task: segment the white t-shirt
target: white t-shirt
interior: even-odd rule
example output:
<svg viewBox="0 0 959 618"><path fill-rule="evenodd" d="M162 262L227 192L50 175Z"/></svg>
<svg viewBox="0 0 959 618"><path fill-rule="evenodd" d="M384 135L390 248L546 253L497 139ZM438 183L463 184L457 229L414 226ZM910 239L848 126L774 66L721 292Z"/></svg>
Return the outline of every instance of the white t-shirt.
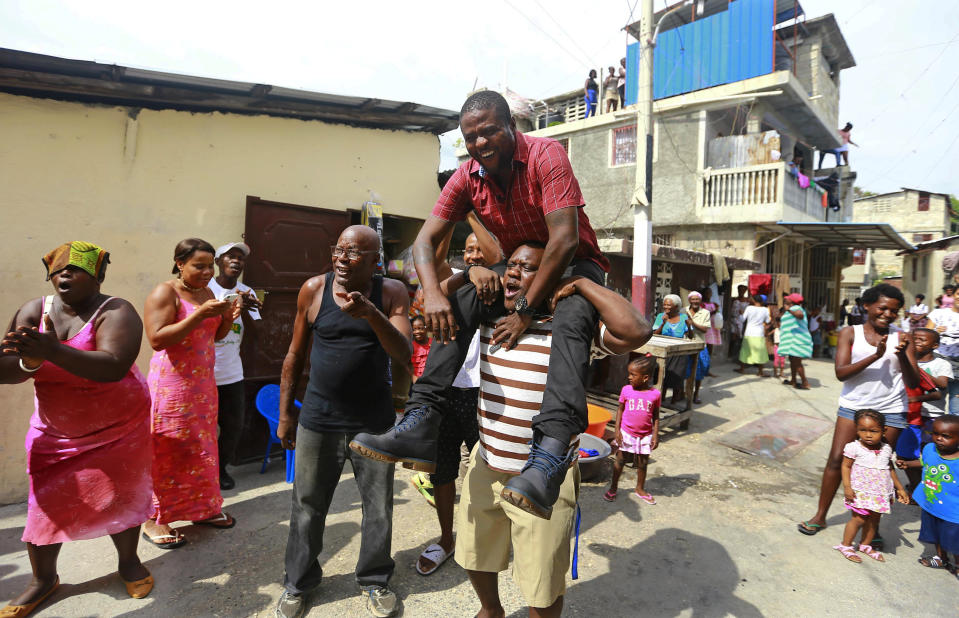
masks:
<svg viewBox="0 0 959 618"><path fill-rule="evenodd" d="M244 376L240 353L240 346L243 334L242 316L236 318L231 329L223 339L215 342L215 381L218 386L232 384L243 380ZM208 284L215 297L221 301L227 294L252 291L250 287L238 282L236 287L232 289L225 289L217 283L214 277ZM255 320L261 319L259 311L252 308L249 312L250 317Z"/></svg>
<svg viewBox="0 0 959 618"><path fill-rule="evenodd" d="M919 315L925 315L929 313L928 306L923 303L918 304L914 305L909 309L909 313Z"/></svg>
<svg viewBox="0 0 959 618"><path fill-rule="evenodd" d="M954 378L954 374L951 363L947 360L939 357L935 357L930 361L918 363L920 369L924 371L934 378L944 376L951 380ZM922 416L929 418L937 418L946 412L946 393L941 388L942 398L936 401L928 401L922 402Z"/></svg>
<svg viewBox="0 0 959 618"><path fill-rule="evenodd" d="M459 388L480 388L480 371L479 367L480 353L479 341L480 333L479 327L475 332L470 344L466 357L463 364L453 382L452 386ZM463 270L452 268L454 274L461 272Z"/></svg>
<svg viewBox="0 0 959 618"><path fill-rule="evenodd" d="M764 325L770 321L770 317L769 310L765 307L750 305L743 311L743 319L745 324L744 333L744 337L765 337L765 332Z"/></svg>
<svg viewBox="0 0 959 618"><path fill-rule="evenodd" d="M933 310L927 317L934 324L933 328L944 326L946 330L940 333L940 344L937 351L940 355L952 358L959 357L959 314L950 308L941 308Z"/></svg>

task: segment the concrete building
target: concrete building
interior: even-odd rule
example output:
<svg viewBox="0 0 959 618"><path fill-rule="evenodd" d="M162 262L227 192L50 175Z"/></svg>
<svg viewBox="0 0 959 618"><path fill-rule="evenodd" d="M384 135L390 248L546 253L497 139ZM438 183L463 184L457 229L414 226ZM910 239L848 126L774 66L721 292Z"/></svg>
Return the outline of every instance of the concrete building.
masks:
<svg viewBox="0 0 959 618"><path fill-rule="evenodd" d="M39 257L62 242L81 239L98 243L112 253L103 292L127 299L139 308L154 285L170 277L174 244L186 237L203 237L215 246L243 238L253 247L244 282L268 291L263 324L254 340L244 342L244 364L251 387L277 379L290 334L297 288L309 275L329 269L330 248L343 228L359 219L361 206L373 197L384 206L386 255L409 245L438 194L439 134L458 125L458 113L410 103L300 91L269 86L161 73L0 49L0 183L4 188L0 204L9 237L0 249L0 313L7 321L24 302L50 292ZM0 404L7 417L0 430L0 503L23 500L27 491L23 439L33 407L31 382L0 388ZM267 432L258 415L248 409L250 448L261 455ZM137 363L146 372L151 350L145 341Z"/></svg>
<svg viewBox="0 0 959 618"><path fill-rule="evenodd" d="M789 274L791 287L814 301L838 306L839 265L849 260L849 249L869 238L892 250L912 247L885 226L851 225L855 172L847 166L814 171L816 151L839 147L839 72L856 64L833 15L806 20L799 3L766 0L706 1L705 18L684 10L671 15L661 27L654 58L654 102L652 219L655 244L718 254L760 262L763 272ZM565 145L585 196L588 214L601 239L631 239L633 231L631 200L635 185L637 50L631 45L628 54L626 109L585 119L576 110L582 91L574 91L544 100L542 116L566 121L533 131L533 135L555 138ZM612 256L614 273L631 271L631 255ZM814 181L804 187L793 170ZM829 196L815 178L833 187ZM739 271L733 286L749 272Z"/></svg>
<svg viewBox="0 0 959 618"><path fill-rule="evenodd" d="M913 261L906 265L900 252L892 250L874 249L866 245L854 248L852 265L842 270L842 297L851 299L859 295L862 289L870 286L873 282L886 277L903 276L903 289L934 295L940 293L942 277L936 277L934 272L939 266L929 270L928 260L936 261L934 254L945 248L933 249L929 241L938 241L959 232L959 225L953 222L953 212L949 195L904 187L899 191L870 196L854 200L852 218L856 222L879 221L887 222L908 241L917 246L917 251L907 253L913 258L922 256L923 263ZM937 282L941 282L932 287L918 287ZM930 273L928 278L918 273Z"/></svg>

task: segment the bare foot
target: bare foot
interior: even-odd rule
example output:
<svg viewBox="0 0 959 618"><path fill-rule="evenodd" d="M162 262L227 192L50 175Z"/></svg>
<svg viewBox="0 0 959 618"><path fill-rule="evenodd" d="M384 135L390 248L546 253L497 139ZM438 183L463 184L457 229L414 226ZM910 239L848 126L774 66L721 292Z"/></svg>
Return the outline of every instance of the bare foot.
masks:
<svg viewBox="0 0 959 618"><path fill-rule="evenodd" d="M476 614L476 618L505 618L505 610L501 607L498 608L490 609L483 608Z"/></svg>

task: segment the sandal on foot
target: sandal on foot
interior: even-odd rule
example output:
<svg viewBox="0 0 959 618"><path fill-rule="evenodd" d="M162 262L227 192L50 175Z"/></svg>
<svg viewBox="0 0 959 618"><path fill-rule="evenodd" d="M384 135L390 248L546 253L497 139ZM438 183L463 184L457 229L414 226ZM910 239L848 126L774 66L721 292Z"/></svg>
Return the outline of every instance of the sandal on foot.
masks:
<svg viewBox="0 0 959 618"><path fill-rule="evenodd" d="M827 526L814 523L810 523L809 521L804 521L797 524L797 528L799 532L805 535L809 536L813 536L817 534Z"/></svg>
<svg viewBox="0 0 959 618"><path fill-rule="evenodd" d="M132 581L123 580L127 592L129 596L136 599L140 599L146 597L154 587L154 579L151 574L146 577L138 580Z"/></svg>
<svg viewBox="0 0 959 618"><path fill-rule="evenodd" d="M638 492L633 492L636 496L645 502L650 505L657 505L655 498L650 494L644 495L639 494Z"/></svg>
<svg viewBox="0 0 959 618"><path fill-rule="evenodd" d="M204 525L216 528L227 529L234 527L236 523L236 519L222 511L220 513L208 519L191 522L195 525Z"/></svg>
<svg viewBox="0 0 959 618"><path fill-rule="evenodd" d="M607 490L603 496L603 499L608 502L612 502L616 500L617 496L617 492L614 492L610 490Z"/></svg>
<svg viewBox="0 0 959 618"><path fill-rule="evenodd" d="M873 548L871 545L859 544L858 551L877 561L881 562L885 562L883 555L881 552Z"/></svg>
<svg viewBox="0 0 959 618"><path fill-rule="evenodd" d="M0 610L0 618L22 618L28 615L32 612L42 603L50 597L58 588L61 582L58 575L56 580L51 588L34 601L30 603L22 605L17 605L9 604Z"/></svg>
<svg viewBox="0 0 959 618"><path fill-rule="evenodd" d="M833 546L833 549L837 550L848 560L855 563L861 563L862 561L856 553L855 549L851 546L841 545Z"/></svg>
<svg viewBox="0 0 959 618"><path fill-rule="evenodd" d="M951 572L953 571L953 567L949 561L943 559L937 555L932 556L923 556L918 559L919 564L925 567L935 569L944 569Z"/></svg>
<svg viewBox="0 0 959 618"><path fill-rule="evenodd" d="M154 536L150 536L145 531L141 533L142 538L148 542L161 549L173 549L181 546L187 542L186 537L181 534L178 530L171 530L171 533Z"/></svg>
<svg viewBox="0 0 959 618"><path fill-rule="evenodd" d="M416 563L415 568L418 573L425 576L432 574L434 572L452 556L453 552L447 552L438 544L435 543L428 546L423 552L420 557L435 563L433 567L427 570L421 569L418 559Z"/></svg>

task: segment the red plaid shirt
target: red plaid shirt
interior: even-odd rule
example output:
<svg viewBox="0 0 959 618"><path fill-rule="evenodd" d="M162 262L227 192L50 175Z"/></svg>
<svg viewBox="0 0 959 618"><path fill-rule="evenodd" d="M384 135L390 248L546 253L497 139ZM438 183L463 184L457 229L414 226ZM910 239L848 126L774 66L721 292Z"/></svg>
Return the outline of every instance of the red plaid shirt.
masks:
<svg viewBox="0 0 959 618"><path fill-rule="evenodd" d="M554 139L525 136L517 131L512 174L507 196L487 174L485 168L472 158L462 164L448 181L432 211L433 216L449 221L462 221L471 208L476 210L478 216L499 241L507 258L525 240L535 240L545 243L550 239L544 216L561 208L578 207L579 245L574 259L589 259L597 263L605 271L609 271L609 262L599 249L595 233L583 208L584 199L564 148Z"/></svg>

